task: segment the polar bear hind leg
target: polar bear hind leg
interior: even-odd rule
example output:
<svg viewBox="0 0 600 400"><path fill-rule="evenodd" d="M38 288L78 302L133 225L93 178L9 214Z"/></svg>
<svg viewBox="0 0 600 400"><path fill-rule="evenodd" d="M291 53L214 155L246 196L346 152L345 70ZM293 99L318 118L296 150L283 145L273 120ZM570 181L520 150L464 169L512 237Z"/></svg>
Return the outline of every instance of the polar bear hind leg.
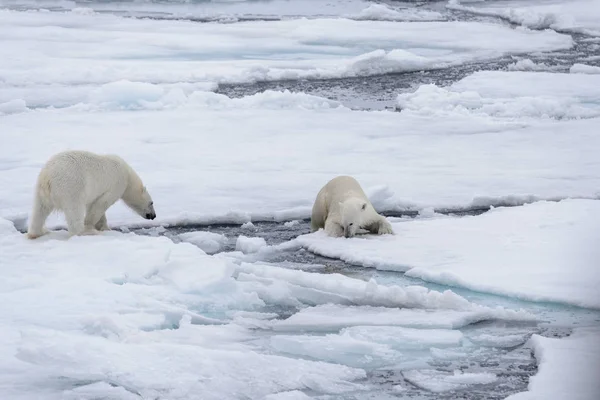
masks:
<svg viewBox="0 0 600 400"><path fill-rule="evenodd" d="M45 222L50 214L54 208L43 199L41 197L39 193L36 193L28 230L27 237L30 239L34 239L44 235L44 234L48 233L48 229L44 228Z"/></svg>
<svg viewBox="0 0 600 400"><path fill-rule="evenodd" d="M70 201L61 208L63 212L66 220L69 234L69 236L74 236L83 234L86 230L85 221L85 214L86 210L84 205L77 199L70 199Z"/></svg>

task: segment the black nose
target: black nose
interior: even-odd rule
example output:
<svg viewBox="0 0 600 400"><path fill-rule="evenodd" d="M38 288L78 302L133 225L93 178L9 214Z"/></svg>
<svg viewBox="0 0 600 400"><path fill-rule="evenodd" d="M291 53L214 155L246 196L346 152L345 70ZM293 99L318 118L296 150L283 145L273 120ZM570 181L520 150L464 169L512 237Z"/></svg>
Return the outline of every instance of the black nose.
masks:
<svg viewBox="0 0 600 400"><path fill-rule="evenodd" d="M156 218L156 214L152 213L147 213L145 217L146 219L150 219L152 220Z"/></svg>

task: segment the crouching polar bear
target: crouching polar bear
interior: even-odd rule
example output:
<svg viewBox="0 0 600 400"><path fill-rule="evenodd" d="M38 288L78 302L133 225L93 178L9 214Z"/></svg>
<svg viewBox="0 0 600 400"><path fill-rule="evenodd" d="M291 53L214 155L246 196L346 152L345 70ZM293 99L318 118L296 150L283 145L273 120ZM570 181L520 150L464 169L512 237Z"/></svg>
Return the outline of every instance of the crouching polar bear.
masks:
<svg viewBox="0 0 600 400"><path fill-rule="evenodd" d="M344 236L348 238L356 235L359 228L378 234L394 234L391 225L385 218L377 213L359 184L355 179L349 176L339 176L328 182L319 192L312 209L311 228L312 233L323 227L328 236L339 237Z"/></svg>
<svg viewBox="0 0 600 400"><path fill-rule="evenodd" d="M85 151L66 151L54 155L43 167L38 177L35 192L34 202L27 235L31 240L48 233L44 226L47 218L52 211L57 210L64 212L70 236L85 234L96 234L100 231L108 229L105 211L118 200L122 199L128 206L145 219L154 219L156 215L151 197L136 172L122 159L115 155L99 155Z"/></svg>

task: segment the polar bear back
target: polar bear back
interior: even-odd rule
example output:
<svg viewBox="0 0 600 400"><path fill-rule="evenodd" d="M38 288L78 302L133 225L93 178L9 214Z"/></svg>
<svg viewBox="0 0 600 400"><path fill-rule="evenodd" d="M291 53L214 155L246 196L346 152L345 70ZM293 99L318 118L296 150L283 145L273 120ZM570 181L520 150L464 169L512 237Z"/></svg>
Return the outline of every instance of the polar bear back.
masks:
<svg viewBox="0 0 600 400"><path fill-rule="evenodd" d="M100 155L84 151L67 151L56 154L48 161L40 173L38 180L39 189L46 192L47 196L59 207L65 198L80 197L90 202L103 193L110 192L114 193L116 199L122 196L129 184L132 169L120 157L112 155Z"/></svg>

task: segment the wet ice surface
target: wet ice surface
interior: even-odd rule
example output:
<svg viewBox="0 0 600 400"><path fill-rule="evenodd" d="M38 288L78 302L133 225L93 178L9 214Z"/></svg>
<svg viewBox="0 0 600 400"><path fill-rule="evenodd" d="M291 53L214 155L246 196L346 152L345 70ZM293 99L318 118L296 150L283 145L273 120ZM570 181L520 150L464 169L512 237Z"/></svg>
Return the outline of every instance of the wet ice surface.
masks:
<svg viewBox="0 0 600 400"><path fill-rule="evenodd" d="M325 328L316 321L303 328L291 327L282 331L258 330L255 344L264 352L313 360L322 360L365 369L367 377L364 383L369 385L369 389L324 398L346 399L399 398L425 399L505 399L508 395L526 390L529 378L538 372L532 346L526 341L534 334L559 338L569 335L572 328L580 324L600 324L600 312L553 304L533 303L456 288L450 288L407 277L398 272L380 271L346 263L340 260L319 256L301 248L287 248L279 246L279 250L262 253L252 261L286 269L325 274L339 274L364 281L375 279L378 284L405 287L417 285L442 292L449 289L475 303L491 307L501 306L511 309L524 309L540 316L541 322L499 320L476 322L457 329L420 329L386 326L355 326L341 329ZM308 220L297 220L283 223L261 222L231 225L194 226L141 229L135 230L137 234L170 237L174 242L199 240L198 245L206 250L206 240L214 240L219 243L218 249L208 246L211 253L225 256L240 249L239 238L260 238L268 246L283 245L298 236L311 232ZM268 304L260 311L277 314L276 319L285 320L299 315L300 308L274 303ZM350 318L365 318L363 323L373 319L373 311L366 310L364 317L352 313ZM331 319L337 315L325 305L324 315ZM391 319L383 317L384 322L394 325ZM314 307L307 311L319 315ZM307 390L308 395L318 395Z"/></svg>

